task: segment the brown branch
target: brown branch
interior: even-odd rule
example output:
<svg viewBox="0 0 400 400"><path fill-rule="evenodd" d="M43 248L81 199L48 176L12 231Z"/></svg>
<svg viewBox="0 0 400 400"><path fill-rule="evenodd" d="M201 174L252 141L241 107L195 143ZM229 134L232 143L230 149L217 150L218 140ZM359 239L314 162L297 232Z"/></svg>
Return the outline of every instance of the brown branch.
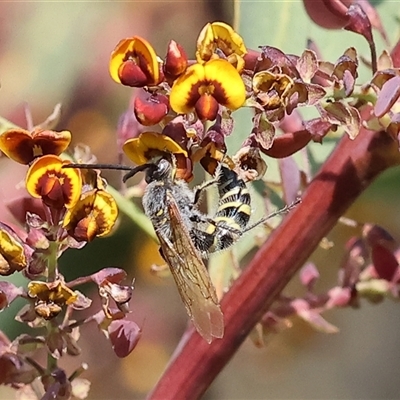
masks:
<svg viewBox="0 0 400 400"><path fill-rule="evenodd" d="M257 253L248 266L223 299L222 306L226 328L224 338L209 345L193 330L188 332L177 349L167 369L150 395L149 399L192 399L199 398L234 354L251 330L269 308L275 297L284 287L296 271L300 268L317 246L320 241L334 226L338 219L371 182L383 171L392 166L400 164L400 159L397 141L384 132L372 132L362 128L358 137L354 140L344 137L312 182L305 193L301 204L293 210Z"/></svg>

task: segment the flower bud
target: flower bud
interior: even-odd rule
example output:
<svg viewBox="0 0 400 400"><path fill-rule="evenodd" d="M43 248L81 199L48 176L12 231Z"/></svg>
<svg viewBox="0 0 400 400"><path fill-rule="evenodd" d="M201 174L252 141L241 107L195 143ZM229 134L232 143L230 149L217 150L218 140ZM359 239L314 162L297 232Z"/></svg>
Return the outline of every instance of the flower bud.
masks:
<svg viewBox="0 0 400 400"><path fill-rule="evenodd" d="M154 94L146 99L142 99L141 97L136 97L134 101L134 111L136 118L142 125L146 126L150 126L158 124L168 113L169 109L169 105L168 98L164 95L158 94Z"/></svg>

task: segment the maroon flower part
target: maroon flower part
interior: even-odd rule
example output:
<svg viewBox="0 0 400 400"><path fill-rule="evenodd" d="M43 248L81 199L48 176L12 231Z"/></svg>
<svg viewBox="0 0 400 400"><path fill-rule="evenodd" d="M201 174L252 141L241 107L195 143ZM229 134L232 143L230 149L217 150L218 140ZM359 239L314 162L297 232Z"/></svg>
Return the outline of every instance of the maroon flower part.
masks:
<svg viewBox="0 0 400 400"><path fill-rule="evenodd" d="M101 311L95 314L92 319L95 320L103 334L111 341L113 349L118 357L126 357L135 347L141 337L141 328L135 323L125 318L125 314L121 311L116 309L110 309L108 315Z"/></svg>
<svg viewBox="0 0 400 400"><path fill-rule="evenodd" d="M364 268L369 256L367 247L365 242L360 238L352 237L346 244L346 253L341 264L338 276L338 283L343 287L348 287L354 289L357 282L358 282L361 272Z"/></svg>
<svg viewBox="0 0 400 400"><path fill-rule="evenodd" d="M72 387L71 383L66 374L65 371L59 368L57 368L49 374L42 377L42 381L45 392L44 398L52 399L67 400L71 398L72 391Z"/></svg>
<svg viewBox="0 0 400 400"><path fill-rule="evenodd" d="M301 299L296 299L291 302L291 304L295 311L296 315L302 319L307 322L315 329L322 332L327 333L336 333L339 331L338 328L327 321L321 316L321 311L312 307L308 301Z"/></svg>
<svg viewBox="0 0 400 400"><path fill-rule="evenodd" d="M371 249L371 256L373 265L378 276L380 278L390 281L396 276L399 268L399 264L395 252L398 248L398 244L390 234L386 230L379 226L370 224L365 224L363 228L363 236L367 243Z"/></svg>
<svg viewBox="0 0 400 400"><path fill-rule="evenodd" d="M164 61L163 68L164 74L167 80L171 84L177 78L184 73L188 65L188 59L185 51L182 46L173 40L171 40L168 45L167 54Z"/></svg>
<svg viewBox="0 0 400 400"><path fill-rule="evenodd" d="M322 27L326 29L339 29L345 27L349 21L349 18L347 14L348 7L352 2L352 0L303 0L304 7L307 13L313 22Z"/></svg>
<svg viewBox="0 0 400 400"><path fill-rule="evenodd" d="M313 288L317 280L319 279L320 275L314 263L309 262L302 267L300 271L300 280L302 284L302 285L306 287L308 291L312 291Z"/></svg>
<svg viewBox="0 0 400 400"><path fill-rule="evenodd" d="M0 281L0 311L4 310L4 309L10 305L12 301L14 301L17 297L22 296L24 292L22 288L16 286L9 282L4 281Z"/></svg>
<svg viewBox="0 0 400 400"><path fill-rule="evenodd" d="M398 102L400 95L400 76L395 76L391 79L388 79L382 86L377 98L374 109L374 114L379 118L383 117L387 113L389 113L392 107Z"/></svg>
<svg viewBox="0 0 400 400"><path fill-rule="evenodd" d="M127 305L131 298L133 290L133 285L127 286L120 285L121 281L126 278L126 272L117 268L106 268L90 276L92 280L98 285L100 297L102 298L104 312L107 318L111 318L112 313L110 309L110 299L113 299L119 309L124 312L128 312Z"/></svg>
<svg viewBox="0 0 400 400"><path fill-rule="evenodd" d="M128 356L136 346L141 337L142 332L139 326L134 322L129 320L123 319L115 320L111 322L108 328L108 332L112 347L116 355L121 358Z"/></svg>
<svg viewBox="0 0 400 400"><path fill-rule="evenodd" d="M80 334L79 331L79 326L72 329L68 328L60 329L54 329L46 338L45 343L49 352L54 358L59 359L62 355L67 354L72 356L76 356L80 354L81 350L77 343Z"/></svg>
<svg viewBox="0 0 400 400"><path fill-rule="evenodd" d="M136 118L139 123L145 126L150 126L155 125L161 122L167 115L169 111L169 102L167 96L161 94L155 93L151 94L146 98L138 97L140 96L135 97L133 107Z"/></svg>
<svg viewBox="0 0 400 400"><path fill-rule="evenodd" d="M39 376L39 372L21 356L10 350L0 349L0 371L3 371L0 375L0 384L7 385L17 388L30 383Z"/></svg>
<svg viewBox="0 0 400 400"><path fill-rule="evenodd" d="M347 49L341 57L334 63L323 61L319 62L319 74L327 79L332 81L334 85L334 98L340 98L347 97L351 95L354 89L354 85L358 75L357 68L358 70L358 59L356 50L352 47Z"/></svg>
<svg viewBox="0 0 400 400"><path fill-rule="evenodd" d="M27 214L34 214L40 216L44 221L46 217L43 208L43 202L39 199L35 199L30 196L26 195L26 196L16 198L10 201L6 204L7 208L15 219L16 219L22 227L27 221Z"/></svg>
<svg viewBox="0 0 400 400"><path fill-rule="evenodd" d="M310 134L313 141L318 143L322 143L322 140L328 132L337 130L337 126L331 123L320 118L317 118L302 122L306 131Z"/></svg>

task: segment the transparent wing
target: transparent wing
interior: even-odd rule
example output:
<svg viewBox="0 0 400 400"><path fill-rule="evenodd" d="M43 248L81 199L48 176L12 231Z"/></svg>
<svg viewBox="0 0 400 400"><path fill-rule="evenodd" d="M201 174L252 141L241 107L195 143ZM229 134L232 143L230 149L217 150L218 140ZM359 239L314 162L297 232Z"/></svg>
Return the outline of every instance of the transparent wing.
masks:
<svg viewBox="0 0 400 400"><path fill-rule="evenodd" d="M180 295L188 313L200 335L209 343L215 338L223 338L224 326L223 315L219 305L214 286L211 281L207 270L184 225L177 205L171 194L167 192L167 209L168 207L171 226L171 238L167 238L157 233L162 249L163 255L170 268L178 288Z"/></svg>

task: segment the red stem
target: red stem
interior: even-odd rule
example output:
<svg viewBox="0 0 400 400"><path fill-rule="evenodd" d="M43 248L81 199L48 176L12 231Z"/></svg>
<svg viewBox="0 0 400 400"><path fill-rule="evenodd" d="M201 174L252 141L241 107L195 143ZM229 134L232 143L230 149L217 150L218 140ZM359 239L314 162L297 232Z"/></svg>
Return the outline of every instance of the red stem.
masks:
<svg viewBox="0 0 400 400"><path fill-rule="evenodd" d="M372 132L362 128L358 137L354 140L344 137L307 189L300 205L293 210L260 249L248 266L223 299L222 306L226 328L224 338L209 345L193 330L187 333L175 353L166 370L151 394L149 399L194 399L200 397L231 358L252 329L271 305L275 297L284 287L294 274L303 264L318 245L320 241L334 226L338 219L372 181L383 171L392 166L400 164L400 159L397 141L384 132Z"/></svg>

